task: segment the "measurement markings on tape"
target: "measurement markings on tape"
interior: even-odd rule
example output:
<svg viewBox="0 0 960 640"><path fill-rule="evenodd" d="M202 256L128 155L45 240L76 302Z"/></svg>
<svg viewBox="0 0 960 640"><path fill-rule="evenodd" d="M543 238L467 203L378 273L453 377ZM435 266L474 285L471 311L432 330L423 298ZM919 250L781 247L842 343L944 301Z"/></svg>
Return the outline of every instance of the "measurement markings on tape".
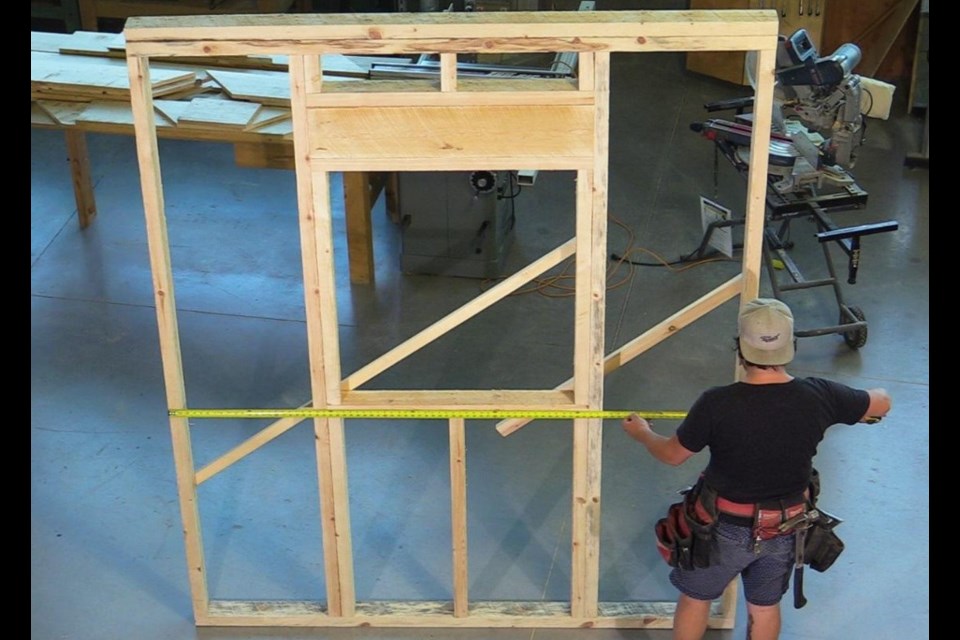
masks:
<svg viewBox="0 0 960 640"><path fill-rule="evenodd" d="M173 409L168 411L171 417L202 418L357 418L426 419L449 419L453 418L476 419L503 419L516 418L539 419L572 419L583 418L622 419L634 412L646 419L683 419L687 413L678 411L635 411L581 410L456 410L430 409L315 409L300 408L296 409Z"/></svg>

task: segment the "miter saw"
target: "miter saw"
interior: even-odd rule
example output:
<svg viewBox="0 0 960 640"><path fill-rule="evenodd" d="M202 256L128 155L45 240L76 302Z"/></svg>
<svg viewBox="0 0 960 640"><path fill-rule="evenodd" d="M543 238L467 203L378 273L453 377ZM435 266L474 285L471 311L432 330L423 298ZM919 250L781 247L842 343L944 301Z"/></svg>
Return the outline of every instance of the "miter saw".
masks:
<svg viewBox="0 0 960 640"><path fill-rule="evenodd" d="M836 242L849 258L847 283L855 284L860 261L860 236L896 230L898 224L891 221L840 228L828 217L830 212L865 208L867 195L850 172L864 139L866 120L862 105L863 79L852 72L861 59L861 51L854 43L843 44L830 56L820 57L807 31L801 28L788 37L780 36L778 43L768 167L767 220L780 222L776 231L767 224L764 233L764 258L775 296L780 299L782 291L832 285L840 311L840 325L795 332L798 337L840 333L849 347L856 349L865 344L867 333L865 317L861 309L845 304L826 243ZM745 178L748 173L753 120L753 96L709 103L704 106L709 112L736 110L733 120L715 119L692 123L690 128L715 143L716 152L723 155ZM807 282L787 251L793 244L788 240L790 220L800 216L813 218L817 226L816 236L821 244L831 278ZM781 285L774 270L786 269L795 283ZM756 60L748 54L746 64L748 75L752 73ZM709 243L710 226L698 252L702 254ZM743 224L743 220L715 223L720 226Z"/></svg>
<svg viewBox="0 0 960 640"><path fill-rule="evenodd" d="M848 171L854 167L857 151L863 141L866 120L861 110L861 77L852 72L863 56L859 48L853 43L844 44L829 57L819 57L806 29L800 29L788 37L781 36L777 52L769 165L770 183L774 192L780 194L798 193L826 187L853 185L855 181ZM753 96L709 103L704 106L709 112L737 110L734 120L714 119L691 124L691 128L717 143L719 149L738 167L747 168L753 115L744 111L753 104ZM751 57L747 59L747 70L752 71Z"/></svg>

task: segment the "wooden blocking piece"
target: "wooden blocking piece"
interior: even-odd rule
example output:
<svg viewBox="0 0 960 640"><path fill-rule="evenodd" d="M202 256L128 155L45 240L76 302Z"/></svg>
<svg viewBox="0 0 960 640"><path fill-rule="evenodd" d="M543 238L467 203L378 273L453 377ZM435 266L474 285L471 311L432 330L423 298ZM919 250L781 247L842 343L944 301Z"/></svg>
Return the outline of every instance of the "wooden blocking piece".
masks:
<svg viewBox="0 0 960 640"><path fill-rule="evenodd" d="M289 143L249 142L236 142L234 146L234 156L236 164L241 167L256 168L289 169L295 169L293 150L293 145Z"/></svg>
<svg viewBox="0 0 960 640"><path fill-rule="evenodd" d="M467 494L465 419L459 418L449 420L449 452L451 495L451 511L453 579L453 604L455 617L465 617L468 613L468 560L467 537Z"/></svg>
<svg viewBox="0 0 960 640"><path fill-rule="evenodd" d="M514 166L533 166L545 169L576 169L591 165L593 159L594 115L591 106L525 106L457 106L319 108L309 110L311 159L335 170L395 170L399 165L408 170L429 170L441 163L449 170L501 169Z"/></svg>

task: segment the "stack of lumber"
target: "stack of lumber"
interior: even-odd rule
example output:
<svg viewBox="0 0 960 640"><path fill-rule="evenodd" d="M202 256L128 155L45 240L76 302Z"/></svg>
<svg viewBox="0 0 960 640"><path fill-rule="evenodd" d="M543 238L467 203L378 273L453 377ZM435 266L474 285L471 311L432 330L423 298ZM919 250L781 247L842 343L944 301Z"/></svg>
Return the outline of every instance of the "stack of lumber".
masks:
<svg viewBox="0 0 960 640"><path fill-rule="evenodd" d="M238 56L218 58L153 60L149 66L158 133L182 131L185 137L229 138L233 134L274 137L286 140L292 135L289 80L285 56ZM123 34L78 31L71 34L31 32L31 117L33 126L59 128L77 127L93 131L131 133L133 123L128 72L125 57ZM355 80L368 77L370 66L377 58L358 56L325 56L322 61L326 80Z"/></svg>

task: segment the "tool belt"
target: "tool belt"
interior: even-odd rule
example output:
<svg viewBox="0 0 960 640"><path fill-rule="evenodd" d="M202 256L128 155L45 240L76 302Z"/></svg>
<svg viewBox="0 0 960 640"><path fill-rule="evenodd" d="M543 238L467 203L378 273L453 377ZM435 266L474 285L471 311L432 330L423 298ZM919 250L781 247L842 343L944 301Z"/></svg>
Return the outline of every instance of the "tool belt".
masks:
<svg viewBox="0 0 960 640"><path fill-rule="evenodd" d="M799 523L798 517L805 513L812 505L809 489L791 496L754 503L738 503L721 497L711 487L705 487L701 493L701 501L705 514L711 510L705 505L714 504L713 509L717 514L718 519L734 523L752 527L754 540L758 541L767 540L791 533L795 527L784 523Z"/></svg>
<svg viewBox="0 0 960 640"><path fill-rule="evenodd" d="M753 527L753 536L757 544L761 541L796 532L806 534L798 543L798 563L809 565L817 571L825 571L836 559L843 550L843 543L832 530L841 520L816 509L816 501L820 491L819 476L814 468L808 488L796 495L754 503L737 503L719 496L716 490L706 484L702 473L695 485L682 491L683 500L670 505L666 516L658 520L655 527L657 549L669 566L685 569L702 568L710 566L714 534L717 524L720 520Z"/></svg>

